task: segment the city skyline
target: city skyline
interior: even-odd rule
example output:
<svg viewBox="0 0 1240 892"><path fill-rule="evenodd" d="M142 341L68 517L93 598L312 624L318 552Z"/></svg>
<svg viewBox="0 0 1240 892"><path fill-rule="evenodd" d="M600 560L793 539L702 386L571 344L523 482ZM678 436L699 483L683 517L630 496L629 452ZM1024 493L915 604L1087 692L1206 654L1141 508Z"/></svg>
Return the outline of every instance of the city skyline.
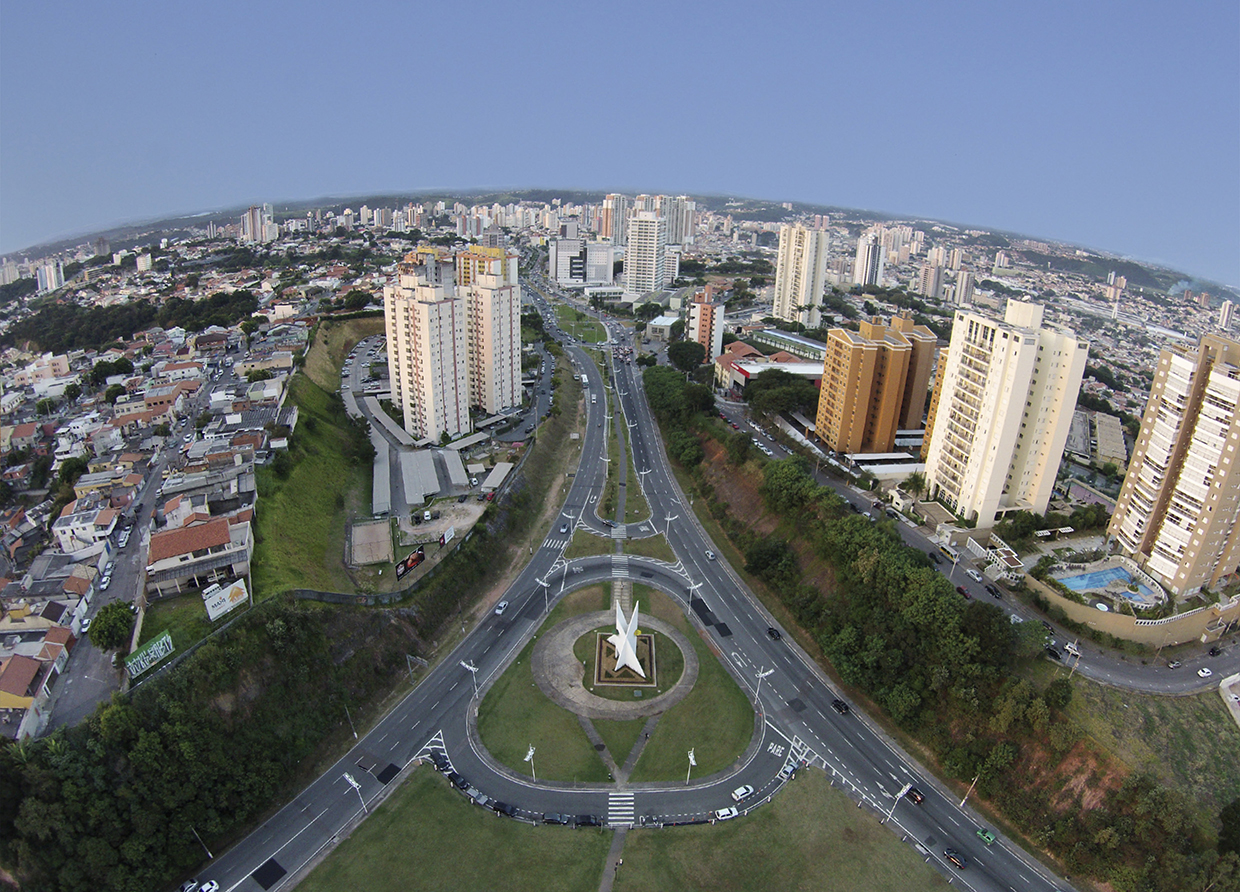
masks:
<svg viewBox="0 0 1240 892"><path fill-rule="evenodd" d="M7 254L59 237L127 221L314 196L508 185L759 196L970 224L1109 251L1234 286L1240 283L1237 146L1240 142L1240 55L1233 40L1240 17L1234 5L1207 2L1186 13L1150 3L937 12L898 3L877 20L861 9L791 5L760 14L740 5L707 18L691 8L657 7L646 16L614 17L608 8L575 10L573 17L492 6L468 13L489 20L470 45L431 39L420 45L418 88L375 74L366 60L384 58L421 19L421 12L381 3L343 21L323 11L240 8L100 10L84 6L71 15L34 5L5 7L0 42L0 103L8 122L0 133L0 251ZM524 101L497 105L486 127L503 127L506 150L498 154L481 135L470 104L447 104L439 125L451 140L415 140L414 96L486 92L499 83ZM610 110L603 125L564 130L533 112L547 88L567 107L607 96ZM632 48L625 65L614 73L593 70L603 42ZM898 137L899 121L933 114L951 125L916 128L916 141ZM466 30L460 11L445 7L434 15L441 34ZM743 46L749 77L724 79L717 72ZM346 107L352 120L377 122L345 137L334 122ZM705 138L729 126L740 129L731 138ZM554 59L550 86L540 65Z"/></svg>

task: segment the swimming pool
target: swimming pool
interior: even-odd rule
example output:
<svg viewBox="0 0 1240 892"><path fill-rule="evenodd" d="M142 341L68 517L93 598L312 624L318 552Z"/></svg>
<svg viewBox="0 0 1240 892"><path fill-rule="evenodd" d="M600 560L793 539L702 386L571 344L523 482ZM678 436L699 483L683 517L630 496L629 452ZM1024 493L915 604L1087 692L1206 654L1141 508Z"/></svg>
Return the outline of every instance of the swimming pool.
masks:
<svg viewBox="0 0 1240 892"><path fill-rule="evenodd" d="M1089 572L1073 576L1060 578L1057 580L1073 591L1084 591L1104 589L1110 583L1117 580L1127 584L1132 584L1132 578L1129 572L1121 567L1112 567L1106 569ZM1151 597L1156 597L1156 593L1146 585L1138 584L1138 590L1141 594ZM1125 596L1133 600L1144 600L1136 598L1131 592L1124 592Z"/></svg>

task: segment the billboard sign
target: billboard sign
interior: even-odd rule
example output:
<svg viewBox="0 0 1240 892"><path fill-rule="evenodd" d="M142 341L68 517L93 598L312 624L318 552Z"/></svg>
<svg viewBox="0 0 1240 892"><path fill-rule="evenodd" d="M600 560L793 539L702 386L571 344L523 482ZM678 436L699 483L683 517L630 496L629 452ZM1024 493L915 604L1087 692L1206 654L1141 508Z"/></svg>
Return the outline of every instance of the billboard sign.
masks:
<svg viewBox="0 0 1240 892"><path fill-rule="evenodd" d="M170 632L165 630L160 636L152 640L148 644L126 657L126 666L128 674L132 678L137 677L172 654L175 649Z"/></svg>
<svg viewBox="0 0 1240 892"><path fill-rule="evenodd" d="M424 546L419 546L416 550L412 552L403 560L397 564L396 568L397 580L401 579L410 572L422 563L425 558L425 550Z"/></svg>
<svg viewBox="0 0 1240 892"><path fill-rule="evenodd" d="M209 619L213 622L240 606L248 602L249 597L244 580L238 580L226 586L212 586L203 592L204 605L207 611Z"/></svg>
<svg viewBox="0 0 1240 892"><path fill-rule="evenodd" d="M453 526L448 528L446 532L441 535L439 542L440 546L442 547L455 538L455 527Z"/></svg>

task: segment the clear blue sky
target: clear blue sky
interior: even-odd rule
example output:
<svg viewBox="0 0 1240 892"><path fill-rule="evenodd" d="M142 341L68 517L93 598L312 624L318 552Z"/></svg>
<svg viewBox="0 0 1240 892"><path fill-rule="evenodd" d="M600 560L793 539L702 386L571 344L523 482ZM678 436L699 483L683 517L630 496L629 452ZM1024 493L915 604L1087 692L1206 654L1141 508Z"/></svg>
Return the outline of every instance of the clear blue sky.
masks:
<svg viewBox="0 0 1240 892"><path fill-rule="evenodd" d="M257 202L419 189L529 186L737 194L933 217L1076 242L1178 267L1189 273L1240 286L1240 4L1232 0L1007 3L1003 2L645 2L318 2L101 3L7 0L0 7L0 252L129 220Z"/></svg>

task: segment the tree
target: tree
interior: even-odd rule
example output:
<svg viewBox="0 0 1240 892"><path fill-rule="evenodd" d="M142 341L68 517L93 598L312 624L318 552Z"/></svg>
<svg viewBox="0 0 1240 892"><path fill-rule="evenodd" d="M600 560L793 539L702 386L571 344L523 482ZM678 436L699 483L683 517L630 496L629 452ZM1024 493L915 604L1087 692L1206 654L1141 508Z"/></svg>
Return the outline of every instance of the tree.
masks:
<svg viewBox="0 0 1240 892"><path fill-rule="evenodd" d="M254 383L269 380L274 377L272 372L268 369L254 369L247 374L246 378L248 383Z"/></svg>
<svg viewBox="0 0 1240 892"><path fill-rule="evenodd" d="M1043 694L1043 698L1051 708L1059 710L1066 709L1072 699L1073 689L1071 682L1065 678L1057 678L1049 684Z"/></svg>
<svg viewBox="0 0 1240 892"><path fill-rule="evenodd" d="M638 306L635 316L639 319L649 321L662 313L662 307L657 303L649 301Z"/></svg>
<svg viewBox="0 0 1240 892"><path fill-rule="evenodd" d="M685 372L692 371L703 364L706 352L704 346L695 341L679 341L668 346L668 358L676 367Z"/></svg>
<svg viewBox="0 0 1240 892"><path fill-rule="evenodd" d="M115 404L120 397L126 393L126 389L124 385L118 384L114 384L109 386L105 392L104 397L108 403Z"/></svg>
<svg viewBox="0 0 1240 892"><path fill-rule="evenodd" d="M64 393L65 398L71 402L77 400L82 392L81 385L75 382L66 386Z"/></svg>
<svg viewBox="0 0 1240 892"><path fill-rule="evenodd" d="M64 460L60 465L58 478L61 485L73 486L77 481L88 469L88 461L84 458L75 456Z"/></svg>
<svg viewBox="0 0 1240 892"><path fill-rule="evenodd" d="M102 607L91 622L89 637L93 645L103 650L111 650L121 648L129 642L134 619L127 602L115 601Z"/></svg>
<svg viewBox="0 0 1240 892"><path fill-rule="evenodd" d="M673 341L678 341L683 338L685 330L685 323L683 319L677 319L670 327L670 339Z"/></svg>
<svg viewBox="0 0 1240 892"><path fill-rule="evenodd" d="M352 289L344 295L343 302L345 310L356 311L364 308L371 302L371 294L359 289Z"/></svg>
<svg viewBox="0 0 1240 892"><path fill-rule="evenodd" d="M909 475L901 485L901 487L915 497L920 496L926 489L926 480L923 472L917 471Z"/></svg>
<svg viewBox="0 0 1240 892"><path fill-rule="evenodd" d="M36 413L40 415L48 415L55 409L55 402L49 398L43 398L35 403Z"/></svg>
<svg viewBox="0 0 1240 892"><path fill-rule="evenodd" d="M1240 854L1240 798L1236 798L1222 808L1219 815L1222 827L1218 840L1218 850L1220 854L1231 853Z"/></svg>

